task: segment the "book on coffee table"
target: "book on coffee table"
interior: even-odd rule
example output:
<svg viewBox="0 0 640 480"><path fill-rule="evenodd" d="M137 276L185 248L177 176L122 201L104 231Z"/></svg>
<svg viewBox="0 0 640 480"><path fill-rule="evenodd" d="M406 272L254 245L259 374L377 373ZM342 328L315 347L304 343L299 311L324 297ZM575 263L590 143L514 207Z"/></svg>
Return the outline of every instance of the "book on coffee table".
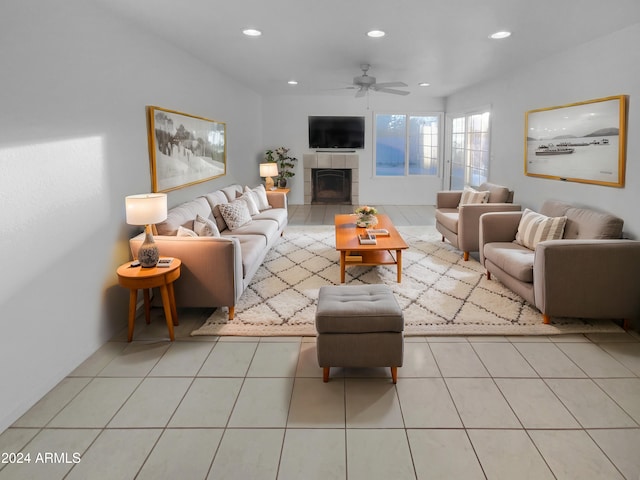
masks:
<svg viewBox="0 0 640 480"><path fill-rule="evenodd" d="M376 237L367 233L363 233L365 234L360 234L358 235L359 243L362 245L375 245L377 244Z"/></svg>
<svg viewBox="0 0 640 480"><path fill-rule="evenodd" d="M368 229L366 230L367 234L374 236L389 236L390 234L388 230L383 228L378 228L380 229Z"/></svg>

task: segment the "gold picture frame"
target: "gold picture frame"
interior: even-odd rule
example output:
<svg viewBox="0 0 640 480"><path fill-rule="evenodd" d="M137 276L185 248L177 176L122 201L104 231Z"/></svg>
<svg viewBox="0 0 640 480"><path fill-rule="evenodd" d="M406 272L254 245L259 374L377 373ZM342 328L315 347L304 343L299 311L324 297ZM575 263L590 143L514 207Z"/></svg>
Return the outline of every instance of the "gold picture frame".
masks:
<svg viewBox="0 0 640 480"><path fill-rule="evenodd" d="M626 95L619 95L560 106L532 110L525 113L525 152L524 167L525 175L535 177L616 187L624 187L625 174L627 99Z"/></svg>
<svg viewBox="0 0 640 480"><path fill-rule="evenodd" d="M167 192L213 179L225 175L227 166L226 156L226 123L153 106L147 106L148 122L148 133L151 167L152 192Z"/></svg>

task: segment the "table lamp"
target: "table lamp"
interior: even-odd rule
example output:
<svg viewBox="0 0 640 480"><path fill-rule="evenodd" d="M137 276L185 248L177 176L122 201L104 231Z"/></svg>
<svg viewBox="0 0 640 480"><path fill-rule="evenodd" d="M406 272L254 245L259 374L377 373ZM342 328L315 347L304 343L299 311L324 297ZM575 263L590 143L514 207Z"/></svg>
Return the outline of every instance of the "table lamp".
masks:
<svg viewBox="0 0 640 480"><path fill-rule="evenodd" d="M278 176L278 169L277 164L273 162L267 163L260 163L260 176L265 178L265 188L268 190L272 190L275 188L273 178L271 177Z"/></svg>
<svg viewBox="0 0 640 480"><path fill-rule="evenodd" d="M155 267L159 259L159 250L153 239L151 225L161 222L167 218L167 196L163 193L150 193L144 194L133 195L125 197L126 211L126 223L132 225L145 225L145 239L138 252L138 260L141 266L146 268Z"/></svg>

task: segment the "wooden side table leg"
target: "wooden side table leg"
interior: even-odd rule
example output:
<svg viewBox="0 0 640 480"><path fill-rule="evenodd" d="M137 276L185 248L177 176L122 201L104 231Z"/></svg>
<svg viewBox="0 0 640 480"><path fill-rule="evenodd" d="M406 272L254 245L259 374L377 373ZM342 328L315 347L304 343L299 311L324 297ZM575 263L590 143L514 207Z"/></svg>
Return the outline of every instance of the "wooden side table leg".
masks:
<svg viewBox="0 0 640 480"><path fill-rule="evenodd" d="M150 323L150 296L149 289L144 287L143 292L144 299L145 315L145 320L147 325L151 324Z"/></svg>
<svg viewBox="0 0 640 480"><path fill-rule="evenodd" d="M167 285L163 283L160 288L163 304L166 320L167 325L169 332L170 340L173 341L175 340L172 316L171 311L172 309L169 296Z"/></svg>
<svg viewBox="0 0 640 480"><path fill-rule="evenodd" d="M402 271L402 250L396 250L396 254L397 272L397 283L401 283Z"/></svg>
<svg viewBox="0 0 640 480"><path fill-rule="evenodd" d="M340 283L344 283L345 281L345 271L346 255L347 251L343 250L341 251L340 252Z"/></svg>
<svg viewBox="0 0 640 480"><path fill-rule="evenodd" d="M171 308L173 323L174 326L180 325L179 324L177 313L177 309L175 299L174 291L173 282L167 285L167 286Z"/></svg>
<svg viewBox="0 0 640 480"><path fill-rule="evenodd" d="M133 338L135 319L136 308L137 298L137 289L130 289L129 313L128 316L128 342L131 342Z"/></svg>

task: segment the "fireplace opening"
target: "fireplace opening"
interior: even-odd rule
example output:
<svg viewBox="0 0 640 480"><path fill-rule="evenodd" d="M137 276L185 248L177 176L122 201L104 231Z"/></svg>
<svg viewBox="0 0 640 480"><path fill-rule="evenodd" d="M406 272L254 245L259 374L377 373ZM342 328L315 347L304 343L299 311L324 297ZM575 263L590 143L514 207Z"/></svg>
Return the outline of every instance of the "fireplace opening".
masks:
<svg viewBox="0 0 640 480"><path fill-rule="evenodd" d="M312 169L312 193L311 204L351 204L351 179L352 169L338 169L324 168L322 169Z"/></svg>

